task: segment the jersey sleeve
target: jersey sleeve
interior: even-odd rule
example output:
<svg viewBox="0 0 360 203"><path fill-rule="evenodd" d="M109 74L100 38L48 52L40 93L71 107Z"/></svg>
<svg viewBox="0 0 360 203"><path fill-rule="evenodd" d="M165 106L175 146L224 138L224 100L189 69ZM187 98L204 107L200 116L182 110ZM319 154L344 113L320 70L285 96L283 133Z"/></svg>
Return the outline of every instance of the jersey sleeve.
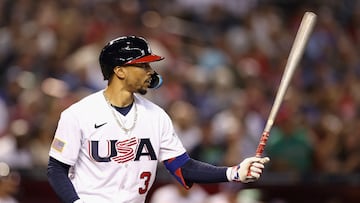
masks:
<svg viewBox="0 0 360 203"><path fill-rule="evenodd" d="M191 182L186 182L183 175L181 167L190 160L190 158L187 153L185 153L177 157L167 160L166 160L163 162L165 166L170 173L174 177L175 177L178 182L184 186L184 188L189 189L190 189L193 183Z"/></svg>
<svg viewBox="0 0 360 203"><path fill-rule="evenodd" d="M58 124L51 146L50 150L49 155L59 161L69 165L74 165L77 159L80 150L81 144L81 131L79 125L79 123L74 115L69 111L65 110L61 115Z"/></svg>
<svg viewBox="0 0 360 203"><path fill-rule="evenodd" d="M163 132L161 136L160 144L160 148L159 161L163 162L162 161L177 157L186 152L186 151L177 135L175 131L171 120L169 116L165 113L165 117L164 115L162 121Z"/></svg>

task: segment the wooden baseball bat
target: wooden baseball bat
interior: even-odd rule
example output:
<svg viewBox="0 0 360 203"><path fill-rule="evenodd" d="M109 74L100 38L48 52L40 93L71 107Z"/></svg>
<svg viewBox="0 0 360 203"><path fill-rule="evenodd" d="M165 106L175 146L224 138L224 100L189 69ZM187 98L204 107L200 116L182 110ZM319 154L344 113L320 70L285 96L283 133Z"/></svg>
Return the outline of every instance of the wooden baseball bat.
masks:
<svg viewBox="0 0 360 203"><path fill-rule="evenodd" d="M261 157L266 145L269 135L280 106L282 102L290 81L295 70L299 63L299 61L302 57L305 47L308 41L310 35L316 22L316 15L312 12L306 12L303 17L290 52L284 72L272 107L269 115L258 146L256 150L256 156Z"/></svg>

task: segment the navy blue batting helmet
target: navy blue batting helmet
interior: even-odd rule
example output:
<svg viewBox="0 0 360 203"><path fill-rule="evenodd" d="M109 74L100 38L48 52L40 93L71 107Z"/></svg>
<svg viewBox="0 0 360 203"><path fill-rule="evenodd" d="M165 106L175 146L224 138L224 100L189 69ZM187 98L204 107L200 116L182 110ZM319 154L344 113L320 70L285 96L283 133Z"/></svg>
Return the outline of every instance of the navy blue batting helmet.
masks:
<svg viewBox="0 0 360 203"><path fill-rule="evenodd" d="M163 57L153 54L148 43L144 38L135 36L123 36L110 41L102 50L99 57L99 60L103 76L104 76L104 80L108 80L114 72L114 68L117 66L127 65L141 63L146 63L158 61L164 59ZM153 85L151 85L150 88L156 88L161 85L162 78L156 72L156 76L160 83ZM155 77L154 80L155 83Z"/></svg>

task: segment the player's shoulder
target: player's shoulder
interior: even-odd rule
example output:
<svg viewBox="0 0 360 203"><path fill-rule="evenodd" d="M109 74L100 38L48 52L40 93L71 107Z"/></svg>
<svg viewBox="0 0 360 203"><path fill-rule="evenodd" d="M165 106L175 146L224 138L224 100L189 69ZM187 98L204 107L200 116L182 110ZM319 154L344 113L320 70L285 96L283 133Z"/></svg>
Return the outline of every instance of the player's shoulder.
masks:
<svg viewBox="0 0 360 203"><path fill-rule="evenodd" d="M136 94L135 93L135 98L137 103L145 108L146 110L160 113L165 113L164 109L158 105L148 99L143 96Z"/></svg>
<svg viewBox="0 0 360 203"><path fill-rule="evenodd" d="M147 108L163 109L160 106L151 101L145 97L141 95L137 94L134 94L135 98L137 103Z"/></svg>
<svg viewBox="0 0 360 203"><path fill-rule="evenodd" d="M94 92L84 97L78 101L69 106L68 108L63 111L63 113L71 113L80 114L88 112L90 108L93 112L94 111L99 108L93 108L99 105L104 100L102 96L102 94L103 90L99 90L101 91Z"/></svg>
<svg viewBox="0 0 360 203"><path fill-rule="evenodd" d="M138 112L141 117L141 120L146 121L147 126L148 125L153 125L162 126L161 128L165 129L169 129L172 128L172 122L170 117L166 111L160 106L148 99L141 95L135 94L135 100L138 108Z"/></svg>

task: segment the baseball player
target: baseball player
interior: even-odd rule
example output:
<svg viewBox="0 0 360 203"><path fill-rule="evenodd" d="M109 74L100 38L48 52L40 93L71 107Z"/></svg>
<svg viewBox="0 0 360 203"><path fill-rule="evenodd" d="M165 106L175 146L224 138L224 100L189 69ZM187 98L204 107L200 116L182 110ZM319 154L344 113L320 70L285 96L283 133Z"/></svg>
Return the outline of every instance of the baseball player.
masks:
<svg viewBox="0 0 360 203"><path fill-rule="evenodd" d="M188 189L195 183L213 183L233 181L237 181L245 183L257 180L261 174L265 164L270 158L251 157L244 160L238 165L230 167L223 167L215 166L190 158L176 134L169 116L163 109L142 96L146 93L148 88L158 88L162 83L162 77L151 68L150 63L163 60L163 57L153 54L146 40L142 37L130 36L124 36L110 41L101 51L99 61L104 79L108 81L107 87L86 97L64 110L61 114L49 154L48 173L48 179L51 186L64 203L144 203L147 194L154 181L158 162L162 162L179 183Z"/></svg>

